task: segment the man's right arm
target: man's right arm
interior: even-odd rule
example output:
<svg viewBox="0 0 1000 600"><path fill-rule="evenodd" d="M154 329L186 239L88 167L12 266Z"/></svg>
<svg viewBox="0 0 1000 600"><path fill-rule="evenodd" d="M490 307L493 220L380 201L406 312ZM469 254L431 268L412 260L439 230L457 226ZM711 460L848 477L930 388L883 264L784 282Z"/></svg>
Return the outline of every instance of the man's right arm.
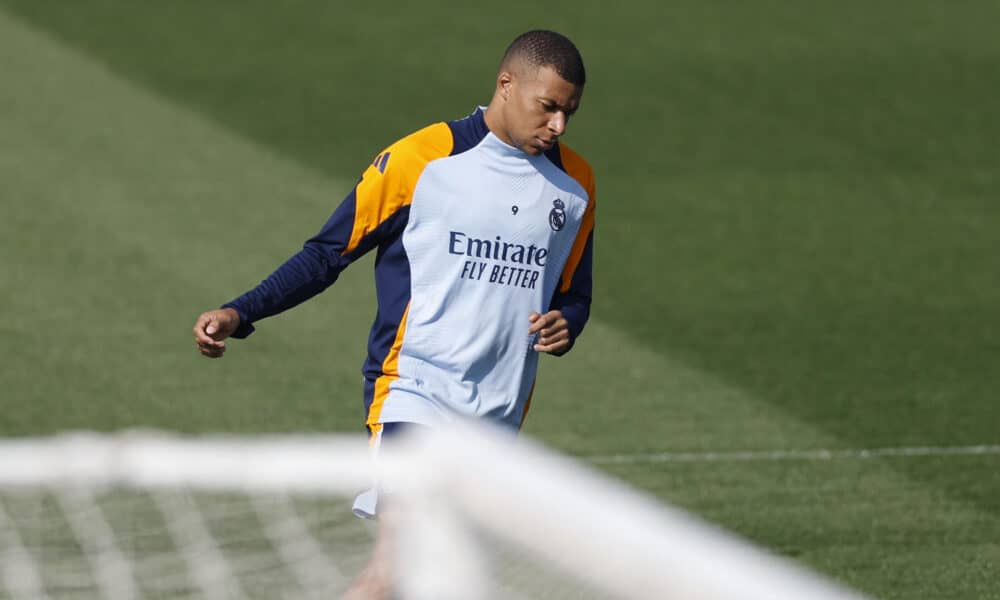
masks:
<svg viewBox="0 0 1000 600"><path fill-rule="evenodd" d="M336 210L317 235L307 241L302 249L290 258L254 288L222 306L236 312L240 321L231 335L236 338L245 338L254 331L254 322L287 310L317 295L335 282L342 270L362 254L367 248L346 252L353 227L356 198L356 188Z"/></svg>
<svg viewBox="0 0 1000 600"><path fill-rule="evenodd" d="M356 187L333 214L318 234L306 242L302 250L291 257L256 287L218 309L202 313L195 322L194 331L196 344L202 354L211 358L221 357L225 351L225 338L230 337L245 338L254 331L254 322L293 307L321 292L334 283L342 270L361 254L343 252L350 240L353 227Z"/></svg>
<svg viewBox="0 0 1000 600"><path fill-rule="evenodd" d="M409 200L418 170L412 166L421 159L411 151L422 141L414 135L394 144L378 156L356 185L317 234L305 242L304 247L253 289L223 305L220 310L205 313L197 320L195 335L203 355L221 354L219 342L227 337L244 338L253 333L255 322L289 309L320 293L335 282L344 268L384 241L400 234L406 223ZM214 334L207 331L210 322L217 323ZM447 124L437 126L447 131Z"/></svg>
<svg viewBox="0 0 1000 600"><path fill-rule="evenodd" d="M254 322L293 307L321 292L334 283L343 269L376 246L401 234L406 224L412 192L421 171L430 160L448 155L452 148L452 135L447 123L437 123L398 141L382 152L366 170L357 185L333 214L317 235L307 241L303 248L252 290L224 305L220 311L210 311L199 317L195 337L204 341L198 346L214 351L212 343L228 337L244 338L254 332ZM213 335L206 332L211 319L213 315L219 328Z"/></svg>

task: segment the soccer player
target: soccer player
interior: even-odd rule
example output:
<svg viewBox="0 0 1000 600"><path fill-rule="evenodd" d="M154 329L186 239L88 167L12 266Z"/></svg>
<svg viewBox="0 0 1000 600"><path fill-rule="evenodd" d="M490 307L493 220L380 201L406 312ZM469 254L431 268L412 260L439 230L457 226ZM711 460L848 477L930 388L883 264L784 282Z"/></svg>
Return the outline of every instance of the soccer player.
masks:
<svg viewBox="0 0 1000 600"><path fill-rule="evenodd" d="M254 323L288 309L325 290L349 264L370 250L376 250L375 277L378 306L363 370L366 423L376 446L402 424L435 426L460 417L480 418L517 430L528 412L540 352L561 356L572 348L588 319L591 301L591 268L595 202L593 173L585 160L560 140L581 101L586 74L581 56L571 40L553 31L535 30L515 38L502 57L491 102L463 119L433 124L393 143L376 156L353 190L316 235L298 252L255 288L223 306L199 316L193 330L200 353L213 359L224 355L227 337L244 338L254 331ZM356 502L356 513L374 515L376 496Z"/></svg>

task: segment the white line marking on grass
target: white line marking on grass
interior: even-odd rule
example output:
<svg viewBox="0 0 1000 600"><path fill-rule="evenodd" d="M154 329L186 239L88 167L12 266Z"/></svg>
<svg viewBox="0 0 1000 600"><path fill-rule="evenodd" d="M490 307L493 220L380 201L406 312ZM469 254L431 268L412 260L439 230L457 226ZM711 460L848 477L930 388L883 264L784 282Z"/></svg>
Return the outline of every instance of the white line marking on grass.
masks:
<svg viewBox="0 0 1000 600"><path fill-rule="evenodd" d="M597 464L677 463L730 462L820 461L825 460L861 460L885 457L903 457L977 455L1000 455L1000 445L985 445L942 447L910 447L857 449L771 450L760 450L713 452L675 452L603 455L586 457L586 461Z"/></svg>

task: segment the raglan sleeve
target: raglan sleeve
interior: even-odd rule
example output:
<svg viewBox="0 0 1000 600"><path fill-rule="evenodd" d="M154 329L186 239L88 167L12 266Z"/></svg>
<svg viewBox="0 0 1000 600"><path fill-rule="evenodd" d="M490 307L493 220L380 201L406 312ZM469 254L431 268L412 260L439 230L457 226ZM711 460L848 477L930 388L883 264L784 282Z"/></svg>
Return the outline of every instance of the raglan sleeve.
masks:
<svg viewBox="0 0 1000 600"><path fill-rule="evenodd" d="M563 355L571 349L582 332L589 318L592 296L592 269L596 200L593 175L588 169L582 183L589 196L583 218L568 259L560 279L560 284L550 304L550 310L560 310L569 324L570 343L566 350L555 355Z"/></svg>
<svg viewBox="0 0 1000 600"><path fill-rule="evenodd" d="M345 268L383 241L398 233L405 223L401 223L398 199L401 195L398 187L404 184L388 170L389 150L379 154L363 174L360 180L332 214L317 234L307 240L303 247L254 288L224 305L237 311L240 317L240 325L232 337L245 338L253 332L255 322L289 309L317 295L334 283Z"/></svg>

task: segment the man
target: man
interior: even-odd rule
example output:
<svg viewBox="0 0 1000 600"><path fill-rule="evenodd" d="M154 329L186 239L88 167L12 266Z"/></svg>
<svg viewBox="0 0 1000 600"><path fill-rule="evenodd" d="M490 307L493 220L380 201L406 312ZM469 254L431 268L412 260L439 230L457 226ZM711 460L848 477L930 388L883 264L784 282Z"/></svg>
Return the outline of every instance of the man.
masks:
<svg viewBox="0 0 1000 600"><path fill-rule="evenodd" d="M345 267L368 251L376 249L375 280L378 304L363 372L366 421L375 446L401 424L439 425L457 417L481 418L517 430L528 411L540 352L562 355L572 347L588 319L591 300L591 262L594 221L594 180L589 164L559 140L580 103L586 74L578 49L565 37L552 31L529 31L511 42L501 62L491 103L461 120L433 124L398 141L377 155L353 190L316 236L260 285L221 308L201 314L193 329L201 354L217 359L226 351L226 337L244 338L254 330L253 323L299 304L330 286ZM371 517L376 507L360 498L355 511Z"/></svg>
<svg viewBox="0 0 1000 600"><path fill-rule="evenodd" d="M215 358L223 356L227 337L244 338L254 330L253 323L299 304L333 284L341 270L369 250L377 248L375 276L379 304L364 368L367 425L375 435L384 423L407 422L434 425L456 415L480 417L518 428L527 411L540 351L560 356L570 349L589 316L594 195L593 175L585 160L558 141L581 100L586 74L578 51L567 38L550 31L530 31L516 38L503 57L490 105L461 120L431 125L393 144L377 156L355 188L306 246L252 291L198 318L193 331L201 354Z"/></svg>

